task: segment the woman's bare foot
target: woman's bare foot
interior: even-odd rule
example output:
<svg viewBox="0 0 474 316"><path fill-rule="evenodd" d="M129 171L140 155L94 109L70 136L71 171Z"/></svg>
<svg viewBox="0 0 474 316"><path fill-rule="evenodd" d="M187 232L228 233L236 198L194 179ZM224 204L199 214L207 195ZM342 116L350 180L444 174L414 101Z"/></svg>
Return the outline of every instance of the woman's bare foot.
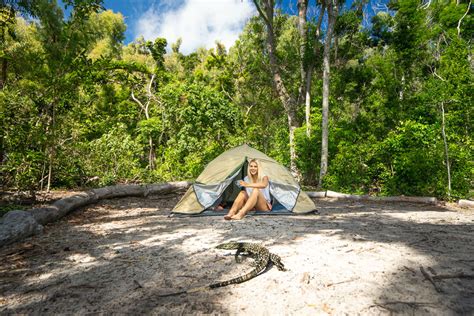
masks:
<svg viewBox="0 0 474 316"><path fill-rule="evenodd" d="M219 205L215 207L214 210L215 211L220 211L224 210L224 207L221 205Z"/></svg>
<svg viewBox="0 0 474 316"><path fill-rule="evenodd" d="M240 220L245 217L245 214L242 214L242 212L236 212L238 213L234 215L230 218L233 220Z"/></svg>
<svg viewBox="0 0 474 316"><path fill-rule="evenodd" d="M228 215L227 213L224 217L225 220L231 220L232 218L235 214L235 212L230 210L229 210Z"/></svg>

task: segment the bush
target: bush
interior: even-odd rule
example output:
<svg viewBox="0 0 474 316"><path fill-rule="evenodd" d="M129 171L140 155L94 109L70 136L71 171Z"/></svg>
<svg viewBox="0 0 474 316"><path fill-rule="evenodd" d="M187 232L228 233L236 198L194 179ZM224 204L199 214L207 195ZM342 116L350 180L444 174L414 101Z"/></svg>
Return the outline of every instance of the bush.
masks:
<svg viewBox="0 0 474 316"><path fill-rule="evenodd" d="M125 125L118 124L99 138L85 144L84 149L83 169L88 177L99 176L99 186L109 185L127 180L138 180L141 173L140 157L143 153L143 149L141 145L133 139L127 131Z"/></svg>
<svg viewBox="0 0 474 316"><path fill-rule="evenodd" d="M390 132L380 148L379 154L383 159L387 171L381 175L381 179L384 185L387 194L392 194L445 196L447 184L445 180L445 172L442 140L439 126L420 123L409 120L404 122L392 132Z"/></svg>

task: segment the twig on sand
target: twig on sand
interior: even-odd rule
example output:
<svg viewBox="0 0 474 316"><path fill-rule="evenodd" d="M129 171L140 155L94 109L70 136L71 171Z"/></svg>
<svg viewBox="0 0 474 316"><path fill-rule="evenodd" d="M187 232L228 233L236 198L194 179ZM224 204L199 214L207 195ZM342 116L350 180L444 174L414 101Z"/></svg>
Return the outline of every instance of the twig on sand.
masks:
<svg viewBox="0 0 474 316"><path fill-rule="evenodd" d="M396 301L391 301L387 302L374 302L374 305L369 306L369 308L375 307L379 307L387 310L391 312L391 313L400 312L392 307L388 307L391 305L396 305L401 304L406 305L414 309L415 309L422 306L436 306L436 304L435 303L425 302L416 302Z"/></svg>
<svg viewBox="0 0 474 316"><path fill-rule="evenodd" d="M437 275L436 271L431 267L427 267L427 270L432 273L435 277Z"/></svg>
<svg viewBox="0 0 474 316"><path fill-rule="evenodd" d="M131 259L133 258L120 257L116 257L109 260L114 261L119 261L132 263L141 262L141 260Z"/></svg>
<svg viewBox="0 0 474 316"><path fill-rule="evenodd" d="M357 277L343 281L331 283L326 284L325 286L328 287L335 285L342 284L342 283L346 283L354 281L360 279L360 277Z"/></svg>
<svg viewBox="0 0 474 316"><path fill-rule="evenodd" d="M186 303L184 304L183 305L183 306L179 314L180 316L185 315L185 311L187 306L187 303Z"/></svg>
<svg viewBox="0 0 474 316"><path fill-rule="evenodd" d="M433 276L433 279L440 279L438 280L444 279L459 278L474 279L474 274L467 274L463 272L458 272L460 273L451 274L447 274L437 275Z"/></svg>
<svg viewBox="0 0 474 316"><path fill-rule="evenodd" d="M104 288L104 286L95 284L83 283L82 284L72 285L68 287L69 289L74 288L84 288L95 289L100 288L100 289Z"/></svg>
<svg viewBox="0 0 474 316"><path fill-rule="evenodd" d="M49 287L58 285L64 283L64 281L68 281L70 277L66 276L64 277L49 283L43 284L40 285L40 286L29 288L23 291L23 294L33 292L40 292L44 290Z"/></svg>
<svg viewBox="0 0 474 316"><path fill-rule="evenodd" d="M142 288L143 288L143 285L138 281L134 279L133 282L136 286L135 289Z"/></svg>
<svg viewBox="0 0 474 316"><path fill-rule="evenodd" d="M442 292L443 292L441 288L436 284L432 276L428 274L428 272L421 266L420 265L420 270L423 275L425 278L426 279L432 283L437 292L441 293Z"/></svg>
<svg viewBox="0 0 474 316"><path fill-rule="evenodd" d="M416 271L413 269L406 266L403 266L403 268L405 268L407 270L411 271L413 275L416 275Z"/></svg>

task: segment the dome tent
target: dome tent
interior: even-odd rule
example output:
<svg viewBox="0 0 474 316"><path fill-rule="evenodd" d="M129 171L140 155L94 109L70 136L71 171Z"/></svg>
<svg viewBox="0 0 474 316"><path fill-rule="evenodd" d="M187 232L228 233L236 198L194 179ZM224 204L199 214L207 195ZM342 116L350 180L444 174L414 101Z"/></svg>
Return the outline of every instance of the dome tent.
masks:
<svg viewBox="0 0 474 316"><path fill-rule="evenodd" d="M260 161L264 174L269 177L270 192L274 207L278 206L288 211L295 213L308 213L316 210L315 204L300 187L289 171L283 166L263 153L244 144L229 150L223 153L210 162L177 204L172 211L173 213L188 214L198 214L220 202L227 203L232 203L240 190L236 185L234 181L242 179L247 175L247 170L248 162L252 159L257 159Z"/></svg>

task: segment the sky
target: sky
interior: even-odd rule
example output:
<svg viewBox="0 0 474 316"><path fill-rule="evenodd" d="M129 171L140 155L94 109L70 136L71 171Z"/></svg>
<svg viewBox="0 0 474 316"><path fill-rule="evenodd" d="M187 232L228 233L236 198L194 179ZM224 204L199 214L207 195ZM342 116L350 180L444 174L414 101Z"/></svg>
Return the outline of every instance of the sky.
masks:
<svg viewBox="0 0 474 316"><path fill-rule="evenodd" d="M177 42L178 38L183 38L180 50L183 54L188 54L194 51L199 47L204 47L208 48L215 47L215 42L220 40L228 49L235 42L247 21L257 13L251 0L129 0L104 0L104 7L115 12L122 12L127 26L125 43L128 43L141 36L148 40L153 40L157 37L165 37L169 44Z"/></svg>
<svg viewBox="0 0 474 316"><path fill-rule="evenodd" d="M216 41L223 43L227 49L235 42L248 20L257 13L252 0L104 0L104 8L120 14L124 16L127 27L125 34L125 45L141 36L152 41L158 37L162 37L167 39L169 47L181 37L182 41L180 51L185 54L193 52L200 47L210 48L215 46ZM297 14L296 0L281 0L280 5L283 12L291 14ZM384 3L388 0L371 0L367 9L370 16L376 8L370 3ZM347 1L349 6L352 1Z"/></svg>

